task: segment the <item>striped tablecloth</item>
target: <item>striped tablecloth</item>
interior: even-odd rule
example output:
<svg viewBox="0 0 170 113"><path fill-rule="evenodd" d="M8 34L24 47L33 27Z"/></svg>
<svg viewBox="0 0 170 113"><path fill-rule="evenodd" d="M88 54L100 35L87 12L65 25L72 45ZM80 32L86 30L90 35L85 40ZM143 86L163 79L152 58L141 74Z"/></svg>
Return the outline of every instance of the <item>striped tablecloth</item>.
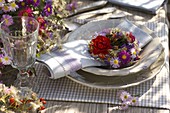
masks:
<svg viewBox="0 0 170 113"><path fill-rule="evenodd" d="M116 104L120 104L120 102L116 94L118 90L114 89L102 89L92 88L75 82L65 77L56 80L50 79L49 79L47 74L45 72L43 65L40 64L36 65L36 71L38 76L37 79L40 88L39 92L39 96L44 98L48 100L60 100L67 101L88 102L101 103ZM165 108L169 109L170 107L170 103L169 96L170 98L169 87L169 70L168 51L168 28L164 23L158 22L160 23L149 22L144 25L146 26L152 30L157 36L161 38L163 46L164 46L165 50L166 62L160 72L160 73L150 80L143 83L139 85L123 89L129 92L133 95L139 95L139 105L137 106L148 107Z"/></svg>

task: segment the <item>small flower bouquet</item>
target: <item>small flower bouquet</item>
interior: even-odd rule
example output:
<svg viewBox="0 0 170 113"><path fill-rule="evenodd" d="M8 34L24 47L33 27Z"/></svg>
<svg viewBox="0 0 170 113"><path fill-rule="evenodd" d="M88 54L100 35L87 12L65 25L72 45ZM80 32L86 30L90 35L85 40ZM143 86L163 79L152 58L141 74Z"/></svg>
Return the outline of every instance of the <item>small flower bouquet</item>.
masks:
<svg viewBox="0 0 170 113"><path fill-rule="evenodd" d="M139 54L141 50L140 46L139 48L139 43L135 37L131 32L126 32L119 29L107 28L109 29L104 29L103 31L96 33L93 37L92 35L92 39L89 44L89 51L92 57L93 57L97 60L101 61L105 63L112 68L116 69L119 68L124 68L132 65L139 60Z"/></svg>
<svg viewBox="0 0 170 113"><path fill-rule="evenodd" d="M29 94L27 97L22 97L20 94L20 90L19 90L13 86L9 87L5 86L4 84L0 83L0 112L7 113L37 113L37 112L45 109L44 104L46 104L46 101L42 98L38 98L36 94L33 91L30 96Z"/></svg>

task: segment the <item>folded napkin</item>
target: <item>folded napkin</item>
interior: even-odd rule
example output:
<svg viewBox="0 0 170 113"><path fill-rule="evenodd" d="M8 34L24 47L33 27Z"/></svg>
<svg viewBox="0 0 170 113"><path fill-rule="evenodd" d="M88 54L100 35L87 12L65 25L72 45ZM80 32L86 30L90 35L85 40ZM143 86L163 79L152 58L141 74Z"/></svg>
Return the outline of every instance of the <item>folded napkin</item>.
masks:
<svg viewBox="0 0 170 113"><path fill-rule="evenodd" d="M46 66L50 72L51 75L50 78L55 79L66 76L68 74L73 71L76 71L82 68L84 68L90 66L98 66L105 65L100 62L97 61L92 58L88 51L88 41L86 40L75 40L77 41L68 42L64 44L63 43L63 47L61 51L54 51L54 50L48 53L44 54L41 55L40 58L36 59L39 61L46 65Z"/></svg>
<svg viewBox="0 0 170 113"><path fill-rule="evenodd" d="M168 1L166 0L108 0L109 2L114 4L123 6L128 7L134 8L147 13L151 13L156 14L156 12L161 6L165 1Z"/></svg>
<svg viewBox="0 0 170 113"><path fill-rule="evenodd" d="M88 51L88 44L90 40L82 40L86 38L83 38L86 37L90 37L86 35L92 34L90 32L91 32L94 34L93 30L96 30L101 27L96 26L99 25L108 25L113 24L113 20L107 20L109 21L102 20L104 21L100 21L92 23L87 24L81 28L78 30L72 33L72 37L74 40L68 42L63 44L63 46L61 50L54 50L48 53L43 54L39 57L41 58L37 58L38 61L43 63L48 69L50 73L50 78L55 79L63 77L67 75L71 72L73 72L86 67L95 66L104 66L105 64L98 61L91 57L91 56ZM135 25L133 24L129 21L125 19L125 20L121 22L116 26L114 26L121 29L124 31L129 31L133 33L135 37L140 41L139 46L142 48L152 40L152 32L148 29L146 27L142 28L142 30ZM84 35L84 32L87 32L87 29L89 29L94 28L92 31L88 32L84 37L81 38L80 37L81 40L74 39L74 36L77 37ZM77 34L73 36L74 33L75 34L75 33ZM85 29L83 29L84 27L87 28ZM105 23L107 22L108 24ZM93 27L90 26L92 25ZM108 28L107 26L105 27Z"/></svg>

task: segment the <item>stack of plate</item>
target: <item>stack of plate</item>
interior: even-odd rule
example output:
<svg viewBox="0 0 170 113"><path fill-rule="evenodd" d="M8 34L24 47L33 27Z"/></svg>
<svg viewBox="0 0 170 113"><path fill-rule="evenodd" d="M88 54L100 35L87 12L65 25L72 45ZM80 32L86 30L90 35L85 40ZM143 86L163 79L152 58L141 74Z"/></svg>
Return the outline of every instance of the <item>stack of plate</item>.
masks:
<svg viewBox="0 0 170 113"><path fill-rule="evenodd" d="M115 89L124 88L132 86L137 85L151 79L157 74L158 74L164 63L165 57L164 51L163 47L159 38L154 35L154 33L144 26L137 25L137 26L133 24L129 21L126 19L113 19L109 20L104 20L93 22L88 23L82 26L78 29L73 32L69 37L68 41L76 40L81 39L89 40L93 34L107 28L119 28L125 31L129 31L132 32L139 41L140 42L140 46L142 49L140 56L141 57L139 61L133 65L129 67L120 69L108 69L101 67L87 67L79 70L75 72L71 72L67 77L77 82L91 87L109 89Z"/></svg>

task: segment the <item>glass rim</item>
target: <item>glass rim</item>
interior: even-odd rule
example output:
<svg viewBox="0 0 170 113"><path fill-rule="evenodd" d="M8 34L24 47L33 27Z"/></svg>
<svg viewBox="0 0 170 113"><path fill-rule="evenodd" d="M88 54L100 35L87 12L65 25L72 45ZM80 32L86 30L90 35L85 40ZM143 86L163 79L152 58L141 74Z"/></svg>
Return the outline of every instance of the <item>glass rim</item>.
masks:
<svg viewBox="0 0 170 113"><path fill-rule="evenodd" d="M39 25L40 27L39 23L35 18L27 16L13 16L10 18L14 19L12 18L29 18L33 20L37 23L37 26L35 30L31 33L24 36L18 36L9 35L9 33L8 33L1 28L3 23L4 23L5 20L4 19L1 23L0 21L0 29L1 33L0 33L1 35L2 31L8 36L14 38L21 38L22 37L22 38L32 35L36 32L40 32L38 31L39 29Z"/></svg>

